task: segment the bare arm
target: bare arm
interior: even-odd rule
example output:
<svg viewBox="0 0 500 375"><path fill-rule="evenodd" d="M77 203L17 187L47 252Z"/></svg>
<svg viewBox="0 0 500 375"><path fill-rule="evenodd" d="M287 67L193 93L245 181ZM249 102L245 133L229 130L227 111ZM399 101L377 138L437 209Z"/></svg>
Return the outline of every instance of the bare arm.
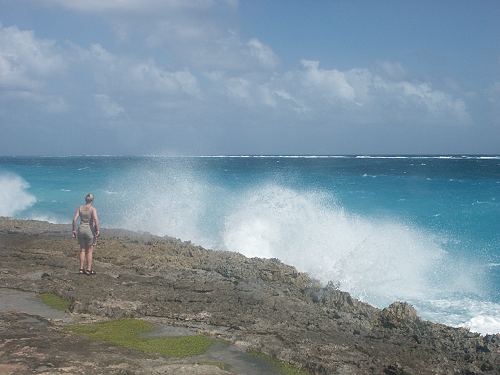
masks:
<svg viewBox="0 0 500 375"><path fill-rule="evenodd" d="M92 211L92 216L95 228L95 232L97 238L98 237L100 233L100 225L98 217L96 208L94 207Z"/></svg>
<svg viewBox="0 0 500 375"><path fill-rule="evenodd" d="M79 208L77 208L74 215L72 223L72 233L73 237L76 237L76 226L79 215Z"/></svg>

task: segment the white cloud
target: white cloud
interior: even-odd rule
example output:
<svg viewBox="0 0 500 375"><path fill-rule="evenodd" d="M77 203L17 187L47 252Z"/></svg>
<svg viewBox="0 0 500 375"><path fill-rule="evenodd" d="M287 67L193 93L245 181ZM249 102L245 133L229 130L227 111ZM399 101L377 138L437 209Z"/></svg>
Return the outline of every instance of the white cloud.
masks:
<svg viewBox="0 0 500 375"><path fill-rule="evenodd" d="M257 74L233 75L228 77L224 70L208 75L213 85L210 89L222 93L227 97L250 110L260 107L300 121L300 117L305 121L326 121L341 122L345 124L368 124L391 123L403 126L414 124L438 126L453 125L462 125L470 123L470 117L464 100L443 91L435 89L431 83L384 77L369 69L359 68L346 70L321 68L318 61L302 60L300 70ZM403 68L394 63L395 70L402 74Z"/></svg>
<svg viewBox="0 0 500 375"><path fill-rule="evenodd" d="M0 87L4 88L12 88L21 87L25 88L32 87L36 85L36 81L31 80L27 77L23 75L23 68L14 62L14 58L0 54Z"/></svg>
<svg viewBox="0 0 500 375"><path fill-rule="evenodd" d="M305 105L302 101L298 99L293 96L288 92L284 90L277 90L273 92L274 96L279 98L291 105L291 108L296 112L302 113L310 111L309 107Z"/></svg>
<svg viewBox="0 0 500 375"><path fill-rule="evenodd" d="M165 51L182 63L182 67L212 70L220 69L243 72L254 68L271 69L278 65L279 60L272 48L256 38L245 40L232 28L231 17L227 17L238 5L238 1L231 0L78 0L43 0L47 4L67 8L77 11L102 13L105 20L109 22L116 37L123 45L131 41L135 43L139 40L152 50L151 55L155 56ZM224 15L228 21L221 21L222 17L214 17L215 14ZM144 12L149 14L145 23ZM128 13L125 17L122 13Z"/></svg>
<svg viewBox="0 0 500 375"><path fill-rule="evenodd" d="M37 38L31 30L20 30L16 26L4 27L0 24L0 100L5 103L22 102L27 102L48 113L60 113L68 110L68 105L63 96L51 93L46 81L61 75L67 69L67 62L54 41Z"/></svg>
<svg viewBox="0 0 500 375"><path fill-rule="evenodd" d="M224 72L219 71L216 71L205 74L205 75L213 85L206 88L208 96L223 95L217 99L224 102L227 97L242 106L257 109L263 108L275 111L284 111L284 113L291 111L298 112L305 112L309 110L303 102L295 97L285 89L276 87L273 81L269 80L267 76L260 76L260 80L256 75L251 75L247 77L235 76L228 77Z"/></svg>
<svg viewBox="0 0 500 375"><path fill-rule="evenodd" d="M78 65L79 69L90 72L94 76L95 84L101 92L107 95L112 91L131 97L148 93L154 93L158 95L185 95L196 97L200 95L201 91L196 77L189 69L169 70L160 67L154 59L142 60L125 55L113 54L99 44L93 44L88 48L82 48L73 44L73 62Z"/></svg>
<svg viewBox="0 0 500 375"><path fill-rule="evenodd" d="M99 109L100 109L104 116L111 119L119 116L125 112L124 108L114 101L108 95L104 94L95 94L94 97L96 103Z"/></svg>
<svg viewBox="0 0 500 375"><path fill-rule="evenodd" d="M438 90L434 90L430 83L412 83L405 81L401 82L386 84L387 90L388 92L395 91L395 94L402 94L410 100L425 107L431 112L448 111L451 113L455 113L458 117L463 117L465 114L465 105L463 101L454 99L449 95Z"/></svg>
<svg viewBox="0 0 500 375"><path fill-rule="evenodd" d="M22 88L33 88L39 86L41 83L40 79L49 75L57 72L65 68L65 62L56 47L53 41L36 38L33 32L20 30L16 26L6 27L0 26L0 85L11 89Z"/></svg>
<svg viewBox="0 0 500 375"><path fill-rule="evenodd" d="M139 21L123 20L113 20L113 26L119 40L123 43L130 39L142 38L153 55L166 51L174 60L182 62L183 66L191 68L207 70L222 70L236 72L244 72L257 69L266 70L276 68L280 60L270 46L255 38L245 41L236 31L232 30L229 25L225 26L209 17L201 17L193 15L193 12L183 12L177 16L170 14L160 18L151 20L149 24L145 25Z"/></svg>
<svg viewBox="0 0 500 375"><path fill-rule="evenodd" d="M304 74L302 75L304 86L313 88L327 98L334 101L339 99L346 100L354 100L356 96L355 90L348 82L344 73L335 69L329 70L319 69L319 61L303 60L301 62L305 70Z"/></svg>
<svg viewBox="0 0 500 375"><path fill-rule="evenodd" d="M95 43L86 48L70 43L59 45L54 41L37 38L32 31L20 30L16 27L0 27L0 85L1 90L0 99L4 102L21 101L28 102L52 113L62 112L71 108L71 100L83 100L87 97L93 100L105 118L116 118L124 113L124 108L111 98L119 96L134 103L140 103L139 97L150 94L149 100L156 101L168 100L175 104L178 99L200 97L201 91L196 76L187 68L170 70L160 67L153 59L142 60L125 55L113 54L100 44Z"/></svg>
<svg viewBox="0 0 500 375"><path fill-rule="evenodd" d="M264 105L274 107L276 103L268 88L251 79L237 76L228 77L222 72L212 72L206 75L211 80L212 84L209 90L219 95L218 100L224 101L227 98L234 100L239 104L243 106L250 107L260 106Z"/></svg>
<svg viewBox="0 0 500 375"><path fill-rule="evenodd" d="M379 70L387 77L393 79L403 79L406 75L406 71L403 66L399 62L389 61L383 61L378 64Z"/></svg>
<svg viewBox="0 0 500 375"><path fill-rule="evenodd" d="M130 67L129 72L130 73L129 78L134 86L140 89L148 91L156 91L162 93L176 93L181 92L193 96L198 96L200 92L197 79L189 70L169 71L157 67L154 62L143 62Z"/></svg>
<svg viewBox="0 0 500 375"><path fill-rule="evenodd" d="M99 44L98 43L96 44L92 44L89 49L88 51L89 55L88 56L98 61L105 63L112 63L114 59L114 55L110 53Z"/></svg>
<svg viewBox="0 0 500 375"><path fill-rule="evenodd" d="M278 62L278 58L271 48L258 40L254 38L250 40L247 44L251 56L257 59L257 61L265 67L273 68L277 66Z"/></svg>
<svg viewBox="0 0 500 375"><path fill-rule="evenodd" d="M363 122L388 119L412 119L417 116L420 121L450 123L450 119L459 124L469 123L470 118L464 101L442 91L433 88L432 84L428 82L412 82L408 80L385 78L365 68L352 69L343 71L335 69L321 69L318 61L302 60L303 69L296 72L290 72L287 80L282 81L282 85L304 101L310 107L322 111L349 113L352 119L356 119ZM400 75L405 70L396 63L391 64L393 78ZM290 89L291 79L300 83L294 86L294 90ZM301 92L307 94L301 96Z"/></svg>
<svg viewBox="0 0 500 375"><path fill-rule="evenodd" d="M464 100L456 98L445 92L433 88L432 84L428 82L412 82L405 80L397 81L387 80L382 78L367 71L367 75L371 75L370 95L369 99L376 103L383 103L388 107L392 107L391 111L400 113L407 116L413 113L418 116L420 121L426 118L430 120L440 120L444 124L449 124L451 119L456 124L465 124L469 122L470 118Z"/></svg>
<svg viewBox="0 0 500 375"><path fill-rule="evenodd" d="M246 100L250 99L250 83L248 80L241 78L231 78L226 81L226 91L228 96Z"/></svg>
<svg viewBox="0 0 500 375"><path fill-rule="evenodd" d="M278 69L279 58L268 45L254 38L245 43L237 33L229 31L222 33L208 23L198 28L189 22L183 32L179 31L169 42L175 47L165 49L174 57L167 68L160 63L161 57L139 58L128 52L112 53L101 44L95 43L86 48L73 44L58 45L53 41L36 38L32 31L22 31L14 27L0 29L0 85L18 91L10 94L10 99L30 100L58 111L70 108L71 94L63 100L69 87L80 95L90 98L106 118L111 119L125 114L125 108L112 98L120 98L121 103L128 103L127 115L132 116L137 110L159 119L166 108L186 113L210 105L207 116L226 106L228 98L241 108L263 115L273 113L295 121L311 121L353 123L404 123L410 119L412 123L427 124L464 124L470 120L465 101L447 92L434 88L431 82L412 81L399 62L382 63L374 69L361 68L351 69L325 68L316 60L302 60L299 69L284 71ZM67 85L60 94L46 91L43 87L51 85L48 79L64 70L69 72ZM180 24L167 21L162 27L175 29ZM174 49L177 44L182 45L181 50ZM180 40L187 43L173 43Z"/></svg>
<svg viewBox="0 0 500 375"><path fill-rule="evenodd" d="M152 30L147 37L147 44L151 47L159 48L160 46L175 54L177 59L181 59L186 66L206 71L221 70L241 73L259 70L269 70L274 68L278 65L279 59L270 47L255 39L245 42L238 33L231 30L222 30L217 25L189 20L180 25L174 20Z"/></svg>

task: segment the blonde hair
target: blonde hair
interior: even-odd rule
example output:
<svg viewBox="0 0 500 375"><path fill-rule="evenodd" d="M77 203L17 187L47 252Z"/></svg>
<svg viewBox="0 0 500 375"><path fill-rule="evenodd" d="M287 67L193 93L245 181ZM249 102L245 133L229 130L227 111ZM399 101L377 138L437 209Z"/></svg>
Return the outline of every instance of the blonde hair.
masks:
<svg viewBox="0 0 500 375"><path fill-rule="evenodd" d="M94 198L94 195L92 193L88 193L85 197L85 201L87 204L93 202Z"/></svg>

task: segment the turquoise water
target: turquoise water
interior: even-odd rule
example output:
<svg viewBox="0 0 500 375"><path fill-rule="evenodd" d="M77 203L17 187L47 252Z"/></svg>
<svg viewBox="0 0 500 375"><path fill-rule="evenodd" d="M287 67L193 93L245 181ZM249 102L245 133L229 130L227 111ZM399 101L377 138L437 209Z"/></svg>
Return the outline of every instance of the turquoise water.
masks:
<svg viewBox="0 0 500 375"><path fill-rule="evenodd" d="M463 325L480 332L500 332L500 157L457 156L451 157L383 157L353 156L349 157L19 157L0 157L0 215L48 220L52 222L69 222L73 212L87 192L94 192L103 227L121 227L177 237L208 247L238 251L248 256L276 257L325 282L332 280L357 297L381 308L399 298L414 304L421 315L429 319L454 325Z"/></svg>

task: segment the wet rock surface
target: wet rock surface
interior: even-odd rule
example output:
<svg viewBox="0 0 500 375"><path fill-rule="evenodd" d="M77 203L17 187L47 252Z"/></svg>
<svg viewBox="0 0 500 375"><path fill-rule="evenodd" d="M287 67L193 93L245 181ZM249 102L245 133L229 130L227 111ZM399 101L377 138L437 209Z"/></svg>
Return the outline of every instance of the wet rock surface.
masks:
<svg viewBox="0 0 500 375"><path fill-rule="evenodd" d="M237 253L207 250L179 240L117 230L104 230L95 252L95 276L78 275L78 247L67 225L53 225L45 222L12 220L0 218L0 286L38 293L51 292L71 301L70 312L110 318L141 317L161 320L175 326L199 330L228 340L241 348L260 351L318 374L500 374L500 335L483 336L467 331L421 320L409 304L397 302L382 310L363 303L330 285L323 288L305 274L277 260L249 259ZM165 358L145 355L62 333L53 322L29 323L23 314L3 312L0 317L0 366L12 367L11 373L34 370L36 366L47 366L48 373L56 373L65 366L83 367L85 362L95 363L97 373L140 373L145 368L151 370L142 373L182 373L180 369L167 366L186 366ZM43 331L49 339L39 340L28 334L31 326ZM227 373L213 366L206 365L200 374ZM62 348L70 352L61 363L53 358ZM101 355L107 351L119 354Z"/></svg>
<svg viewBox="0 0 500 375"><path fill-rule="evenodd" d="M207 364L194 364L179 360L175 360L121 348L64 332L61 327L43 318L20 313L0 312L0 374L118 374L122 375L126 374L215 375L231 374L215 366Z"/></svg>

